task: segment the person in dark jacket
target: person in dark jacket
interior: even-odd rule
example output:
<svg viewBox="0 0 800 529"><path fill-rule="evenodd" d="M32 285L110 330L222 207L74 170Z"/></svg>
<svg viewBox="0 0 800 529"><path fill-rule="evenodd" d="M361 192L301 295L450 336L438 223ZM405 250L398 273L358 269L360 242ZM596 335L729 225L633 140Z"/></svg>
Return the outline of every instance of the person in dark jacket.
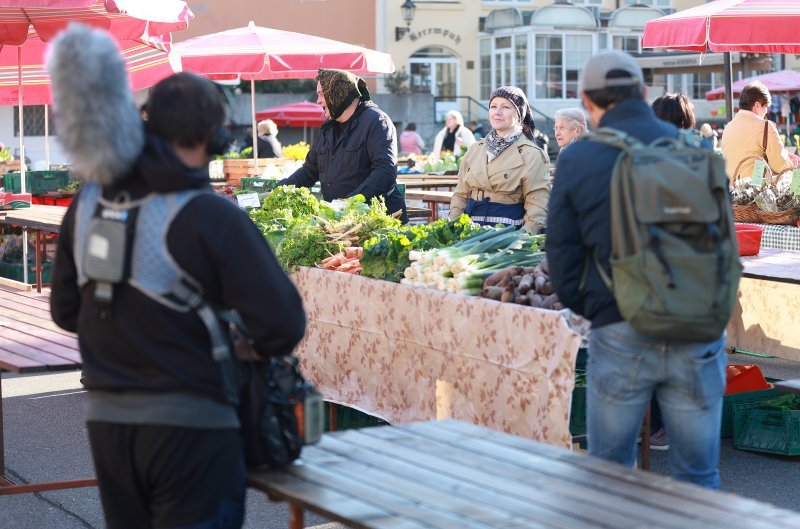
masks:
<svg viewBox="0 0 800 529"><path fill-rule="evenodd" d="M725 382L724 332L715 342L707 343L656 339L639 332L623 319L613 295L602 280L597 267L602 266L610 277L611 240L609 191L612 172L619 150L601 143L583 140L575 142L559 156L547 218L547 254L552 281L561 303L592 321L592 329L589 337L587 417L588 447L591 455L632 466L636 458L636 441L647 406L653 395L657 398L670 439L669 461L672 475L676 478L712 488L718 488L719 429ZM617 129L645 143L664 137L676 138L679 132L675 126L658 119L644 99L642 70L629 54L608 50L592 57L585 66L582 78L581 97L593 126Z"/></svg>
<svg viewBox="0 0 800 529"><path fill-rule="evenodd" d="M259 122L257 126L257 150L258 158L282 158L282 144L277 140L278 130L277 126L270 118ZM244 148L252 147L252 137L250 135L245 141Z"/></svg>
<svg viewBox="0 0 800 529"><path fill-rule="evenodd" d="M302 167L278 184L311 187L319 181L323 197L327 201L346 198L361 194L369 201L374 197L384 197L388 213L401 212L401 221L408 222L405 201L396 186L397 168L397 142L395 126L389 117L372 101L364 80L346 71L320 68L317 78L317 103L323 107L327 120L320 129Z"/></svg>
<svg viewBox="0 0 800 529"><path fill-rule="evenodd" d="M209 328L193 308L183 311L164 304L153 288L135 279L148 275L140 270L168 256L177 267L149 271L151 278L181 270L195 283L193 288L210 306L237 310L252 335L255 349L264 357L289 353L304 335L305 317L300 296L273 256L263 236L243 211L211 191L207 168L211 156L226 149L224 129L225 109L219 91L209 80L187 73L176 74L155 85L144 108L146 128L129 93L124 63L113 41L103 32L76 27L57 39L49 65L61 130L84 141L63 138L76 170L87 183L66 213L61 227L52 279L51 314L57 326L78 334L87 398L87 426L107 527L114 529L153 527L195 527L240 528L243 522L246 474L236 407L228 395L222 364L213 357ZM111 245L103 244L105 233L86 229L85 220L133 218L128 227L132 240L121 279L102 290L105 281L88 264L92 258L104 259ZM172 218L144 215L150 201L168 205L186 198ZM102 84L113 97L84 98L93 70L103 74ZM112 172L96 153L99 148L127 161ZM148 223L163 231L165 238L154 241L140 235ZM77 58L71 50L87 50ZM140 247L155 250L143 256ZM95 105L88 113L84 104Z"/></svg>

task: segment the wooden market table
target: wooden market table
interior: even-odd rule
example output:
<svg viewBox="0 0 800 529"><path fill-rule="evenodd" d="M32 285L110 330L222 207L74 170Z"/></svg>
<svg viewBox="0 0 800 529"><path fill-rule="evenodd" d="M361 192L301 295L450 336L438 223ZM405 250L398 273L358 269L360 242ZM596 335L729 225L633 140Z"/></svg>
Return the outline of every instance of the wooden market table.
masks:
<svg viewBox="0 0 800 529"><path fill-rule="evenodd" d="M797 301L800 297L800 252L796 252L763 247L758 255L741 258L744 268L743 276L739 289L739 298L728 326L728 345L738 349L776 356L800 362L800 329L797 324L800 319L800 308Z"/></svg>
<svg viewBox="0 0 800 529"><path fill-rule="evenodd" d="M74 334L66 332L55 325L50 316L49 298L44 295L16 290L0 286L0 371L22 373L76 369L82 365L77 340ZM92 485L94 480L84 480L50 483L15 485L2 474L5 467L2 404L2 378L0 378L0 495L11 493L27 492Z"/></svg>
<svg viewBox="0 0 800 529"><path fill-rule="evenodd" d="M406 200L420 200L426 203L426 207L432 210L431 220L433 221L437 220L438 216L437 204L449 204L453 195L453 191L422 190L414 189L406 189Z"/></svg>
<svg viewBox="0 0 800 529"><path fill-rule="evenodd" d="M282 470L250 474L248 484L267 493L272 498L291 502L290 529L303 528L303 510L310 510L354 529L620 529L624 528L677 529L787 529L800 527L800 514L727 493L721 493L544 444L457 421L449 420L394 426L373 427L324 435L319 445L305 447L300 462Z"/></svg>
<svg viewBox="0 0 800 529"><path fill-rule="evenodd" d="M32 230L35 236L36 262L35 266L36 274L36 292L41 292L43 284L42 277L42 254L44 250L46 233L59 233L63 218L68 208L61 206L33 205L29 208L11 210L0 212L0 223L19 226L27 230Z"/></svg>

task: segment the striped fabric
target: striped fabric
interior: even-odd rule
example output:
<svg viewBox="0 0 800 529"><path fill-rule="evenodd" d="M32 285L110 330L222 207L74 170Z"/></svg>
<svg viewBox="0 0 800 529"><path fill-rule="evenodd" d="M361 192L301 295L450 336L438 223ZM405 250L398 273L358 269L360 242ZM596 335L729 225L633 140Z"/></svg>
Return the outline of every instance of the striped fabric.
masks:
<svg viewBox="0 0 800 529"><path fill-rule="evenodd" d="M800 53L800 40L797 29L800 24L800 0L717 0L647 22L642 42L642 47L702 52L711 51L717 52L734 51L745 52L795 54Z"/></svg>
<svg viewBox="0 0 800 529"><path fill-rule="evenodd" d="M0 0L0 45L20 45L26 41L31 28L44 41L49 41L71 22L78 22L106 30L118 39L138 39L146 35L162 35L186 28L193 15L184 1L174 0L32 0L24 2L26 7L19 7L19 0Z"/></svg>
<svg viewBox="0 0 800 529"><path fill-rule="evenodd" d="M138 90L149 87L173 73L169 63L168 54L164 49L168 43L167 39L151 39L153 46L139 40L118 40L117 43L126 62L132 90ZM44 60L47 44L41 41L32 31L22 47L22 63L23 105L51 104L50 81L44 64ZM19 105L18 46L1 46L0 51L0 105Z"/></svg>
<svg viewBox="0 0 800 529"><path fill-rule="evenodd" d="M478 223L497 224L502 224L508 226L512 225L517 226L522 226L524 223L524 219L512 219L504 217L496 216L489 216L473 215L469 218L474 222Z"/></svg>

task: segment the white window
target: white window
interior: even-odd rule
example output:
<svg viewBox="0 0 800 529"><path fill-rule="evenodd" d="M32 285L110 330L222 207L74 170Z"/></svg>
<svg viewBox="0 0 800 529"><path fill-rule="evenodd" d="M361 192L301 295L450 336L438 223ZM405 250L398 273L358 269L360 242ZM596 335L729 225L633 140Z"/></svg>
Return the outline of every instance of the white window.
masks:
<svg viewBox="0 0 800 529"><path fill-rule="evenodd" d="M480 56L479 63L479 95L481 99L487 100L494 88L504 85L512 85L518 87L527 93L528 85L528 32L519 34L497 36L480 40L479 47Z"/></svg>
<svg viewBox="0 0 800 529"><path fill-rule="evenodd" d="M639 53L641 51L640 47L641 37L638 35L612 35L612 49L627 52L632 54Z"/></svg>
<svg viewBox="0 0 800 529"><path fill-rule="evenodd" d="M647 5L663 9L668 9L672 8L672 0L625 0L625 6L638 4L643 5Z"/></svg>
<svg viewBox="0 0 800 529"><path fill-rule="evenodd" d="M536 34L534 49L534 90L531 99L570 99L579 97L579 86L582 69L594 52L594 40L592 34L575 34L557 33L555 34Z"/></svg>
<svg viewBox="0 0 800 529"><path fill-rule="evenodd" d="M599 6L602 7L603 3L603 0L571 0L571 3L574 5Z"/></svg>
<svg viewBox="0 0 800 529"><path fill-rule="evenodd" d="M23 113L23 131L25 136L45 136L45 105L33 105L31 106L25 106ZM19 136L19 106L14 106L13 116L14 126L14 136ZM52 107L50 106L47 113L49 119L48 126L48 134L52 135L56 134L53 120Z"/></svg>

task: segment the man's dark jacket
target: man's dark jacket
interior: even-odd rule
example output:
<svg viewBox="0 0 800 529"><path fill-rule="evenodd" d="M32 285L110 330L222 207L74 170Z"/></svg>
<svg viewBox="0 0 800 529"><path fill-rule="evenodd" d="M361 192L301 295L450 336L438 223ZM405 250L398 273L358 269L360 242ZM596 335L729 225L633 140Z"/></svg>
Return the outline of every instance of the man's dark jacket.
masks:
<svg viewBox="0 0 800 529"><path fill-rule="evenodd" d="M567 307L591 320L594 328L622 321L622 317L612 294L605 285L596 269L592 256L597 255L598 260L610 275L609 258L611 251L610 210L609 190L612 170L620 150L593 141L577 141L562 151L558 159L548 210L546 247L551 279L561 302ZM644 100L627 100L608 110L600 121L600 126L619 130L648 144L661 137L678 137L678 129L672 124L659 120Z"/></svg>
<svg viewBox="0 0 800 529"><path fill-rule="evenodd" d="M115 285L111 317L101 318L94 297L92 280L84 287L78 287L74 250L75 201L67 211L61 228L52 280L51 311L55 323L68 331L77 332L83 363L84 385L91 390L127 390L193 393L224 401L223 386L219 365L212 359L210 338L205 326L195 312L181 313L165 307L126 283ZM236 309L253 335L255 348L264 356L289 353L302 337L305 329L305 315L299 293L282 270L255 224L233 204L209 191L192 199L174 219L167 236L167 246L178 265L202 285L206 298L217 307ZM104 197L111 198L124 189L134 200L152 192L161 193L192 189L210 189L207 169L189 169L176 156L170 146L149 135L146 146L132 173L114 187L103 190Z"/></svg>
<svg viewBox="0 0 800 529"><path fill-rule="evenodd" d="M319 181L324 199L328 201L350 197L361 194L369 201L373 197L384 196L388 212L403 211L403 221L407 219L405 202L396 187L397 167L397 150L396 129L390 118L370 101L359 103L354 115L342 125L329 120L324 123L315 137L313 145L302 167L289 177L281 181L280 185L294 185L300 187L311 187Z"/></svg>

